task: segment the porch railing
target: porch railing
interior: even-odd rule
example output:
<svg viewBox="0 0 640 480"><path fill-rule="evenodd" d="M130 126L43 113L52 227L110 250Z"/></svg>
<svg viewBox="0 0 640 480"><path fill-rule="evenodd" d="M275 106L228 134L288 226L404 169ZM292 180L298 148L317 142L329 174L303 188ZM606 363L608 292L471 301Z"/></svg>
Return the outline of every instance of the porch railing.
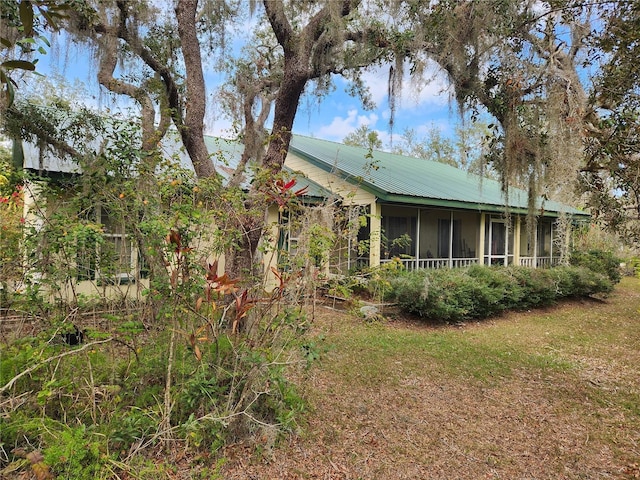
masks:
<svg viewBox="0 0 640 480"><path fill-rule="evenodd" d="M560 258L556 257L545 256L543 257L520 257L520 266L528 267L533 268L548 268L557 264Z"/></svg>
<svg viewBox="0 0 640 480"><path fill-rule="evenodd" d="M471 266L479 263L478 258L426 258L422 259L408 258L403 258L399 259L380 259L381 264L389 263L393 261L400 261L406 270L410 271L424 269L455 268L459 268ZM547 257L520 257L518 265L532 268L548 268L558 264L559 258L546 256Z"/></svg>
<svg viewBox="0 0 640 480"><path fill-rule="evenodd" d="M410 271L424 269L453 268L458 268L465 267L479 263L478 258L426 258L422 259L406 258L398 259L403 265L406 270ZM392 259L381 259L381 264L397 261Z"/></svg>

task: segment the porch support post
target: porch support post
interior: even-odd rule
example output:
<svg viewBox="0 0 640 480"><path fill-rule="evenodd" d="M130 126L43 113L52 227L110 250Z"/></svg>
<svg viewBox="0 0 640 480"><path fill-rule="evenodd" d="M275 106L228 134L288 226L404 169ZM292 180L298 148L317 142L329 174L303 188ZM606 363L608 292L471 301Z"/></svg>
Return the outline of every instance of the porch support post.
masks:
<svg viewBox="0 0 640 480"><path fill-rule="evenodd" d="M552 221L551 220L550 227L550 266L553 266L553 255L554 235L554 222Z"/></svg>
<svg viewBox="0 0 640 480"><path fill-rule="evenodd" d="M369 260L369 267L376 267L380 265L381 234L381 204L379 204L374 200L370 205L370 227Z"/></svg>
<svg viewBox="0 0 640 480"><path fill-rule="evenodd" d="M519 215L517 215L515 224L514 233L514 265L520 265L521 243L521 223L522 217Z"/></svg>
<svg viewBox="0 0 640 480"><path fill-rule="evenodd" d="M420 230L421 226L420 222L421 218L421 212L420 208L417 208L416 230L415 247L415 269L417 270L419 269L420 249Z"/></svg>
<svg viewBox="0 0 640 480"><path fill-rule="evenodd" d="M509 242L510 230L513 228L511 218L509 217L510 218L505 218L505 223L504 221L505 229L505 239L504 248L505 252L504 261L504 266L508 266L508 259L510 251L509 248Z"/></svg>
<svg viewBox="0 0 640 480"><path fill-rule="evenodd" d="M485 240L485 229L486 215L483 211L480 215L480 223L479 227L480 231L478 237L477 253L478 259L478 263L483 266L484 262Z"/></svg>
<svg viewBox="0 0 640 480"><path fill-rule="evenodd" d="M454 210L450 211L450 222L449 243L449 268L453 268L453 232L454 222L453 215L454 217L453 211Z"/></svg>
<svg viewBox="0 0 640 480"><path fill-rule="evenodd" d="M538 263L538 230L539 232L538 225L538 219L536 216L534 219L534 235L533 256L533 267L537 269Z"/></svg>
<svg viewBox="0 0 640 480"><path fill-rule="evenodd" d="M273 290L277 285L277 281L271 267L276 268L279 260L279 252L278 248L279 234L279 225L281 221L278 209L273 205L267 209L266 223L267 227L267 233L262 240L264 248L261 261L263 265L264 284L267 291ZM288 244L282 247L288 251Z"/></svg>

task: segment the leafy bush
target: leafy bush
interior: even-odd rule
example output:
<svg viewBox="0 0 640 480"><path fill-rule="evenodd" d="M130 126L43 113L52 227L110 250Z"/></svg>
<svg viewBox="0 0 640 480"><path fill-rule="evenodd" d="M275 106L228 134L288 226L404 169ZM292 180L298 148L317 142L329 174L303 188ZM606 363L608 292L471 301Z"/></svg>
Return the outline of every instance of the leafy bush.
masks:
<svg viewBox="0 0 640 480"><path fill-rule="evenodd" d="M379 299L381 301L386 301L394 299L397 297L396 287L398 278L409 273L405 269L400 259L396 257L389 262L384 263L377 267L371 269L368 273L369 276L365 286L367 293L373 298Z"/></svg>
<svg viewBox="0 0 640 480"><path fill-rule="evenodd" d="M587 251L573 251L570 258L570 265L585 267L595 272L601 273L607 276L614 283L618 283L621 279L621 275L620 266L621 260L614 255L611 251L599 250L594 249Z"/></svg>
<svg viewBox="0 0 640 480"><path fill-rule="evenodd" d="M514 281L519 285L523 292L519 302L512 307L515 309L524 309L549 305L555 302L557 298L557 288L552 278L549 274L549 270L539 269L533 269L522 267L513 267L508 267L510 274Z"/></svg>
<svg viewBox="0 0 640 480"><path fill-rule="evenodd" d="M581 267L559 267L551 269L531 269L519 267L474 266L466 269L452 269L428 270L406 273L390 280L390 290L395 294L395 299L404 310L422 317L447 321L456 321L475 318L485 318L509 309L524 309L552 304L559 299L569 297L578 297L609 293L613 288L613 283L606 275Z"/></svg>

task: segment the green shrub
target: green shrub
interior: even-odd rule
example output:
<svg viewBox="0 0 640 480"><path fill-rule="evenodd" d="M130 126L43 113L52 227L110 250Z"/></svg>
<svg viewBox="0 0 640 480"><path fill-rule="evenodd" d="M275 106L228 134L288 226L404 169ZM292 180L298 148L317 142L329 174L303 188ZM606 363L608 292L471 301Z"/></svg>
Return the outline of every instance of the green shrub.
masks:
<svg viewBox="0 0 640 480"><path fill-rule="evenodd" d="M551 269L531 269L519 267L474 266L466 269L426 270L406 273L390 280L390 291L394 292L395 299L403 310L427 318L445 321L457 321L476 318L485 318L509 309L524 309L549 305L562 298L577 297L609 293L613 288L613 282L606 276L583 267L559 267Z"/></svg>
<svg viewBox="0 0 640 480"><path fill-rule="evenodd" d="M401 307L407 311L425 317L454 321L470 318L477 318L490 315L502 309L501 301L503 296L502 290L493 287L487 282L470 275L469 270L463 269L443 269L437 270L414 272L399 278L399 282L393 282L393 290L397 292L397 300ZM473 271L474 275L478 275L479 271Z"/></svg>
<svg viewBox="0 0 640 480"><path fill-rule="evenodd" d="M580 266L585 267L593 271L606 275L614 283L618 283L621 279L621 275L620 266L621 260L614 255L611 251L597 250L591 250L587 251L573 251L570 258L570 264L574 266Z"/></svg>
<svg viewBox="0 0 640 480"><path fill-rule="evenodd" d="M468 275L472 277L477 283L479 296L477 298L479 316L486 316L483 312L489 315L502 310L517 308L522 300L524 292L520 283L515 282L511 272L507 269L499 267L487 267L475 265L468 268Z"/></svg>
<svg viewBox="0 0 640 480"><path fill-rule="evenodd" d="M513 307L516 309L524 309L549 305L554 303L557 299L557 287L552 278L549 274L549 270L541 269L533 269L522 267L515 267L513 266L509 268L514 279L516 279L523 290L523 295L519 303Z"/></svg>
<svg viewBox="0 0 640 480"><path fill-rule="evenodd" d="M44 452L45 463L52 467L53 472L61 479L67 479L71 478L81 480L85 479L89 480L100 477L105 464L108 460L106 442L103 436L94 435L83 425L75 427L67 427L56 433L53 440L47 443L50 445Z"/></svg>

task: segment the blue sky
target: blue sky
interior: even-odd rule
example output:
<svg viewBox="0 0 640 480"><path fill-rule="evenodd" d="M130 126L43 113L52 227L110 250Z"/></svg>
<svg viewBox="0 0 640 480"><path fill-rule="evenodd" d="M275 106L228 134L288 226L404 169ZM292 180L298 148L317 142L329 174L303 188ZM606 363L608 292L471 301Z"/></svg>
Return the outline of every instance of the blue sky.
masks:
<svg viewBox="0 0 640 480"><path fill-rule="evenodd" d="M345 91L346 83L342 78L335 78L336 88L335 92L319 104L312 99L308 102L302 102L294 128L296 133L308 135L330 140L340 141L349 133L365 123L370 129L378 131L380 137L386 144L390 138L389 124L390 112L387 94L387 84L388 72L387 68L381 67L364 73L364 78L377 108L371 111L364 110L358 99L350 97ZM393 135L400 135L405 128L413 128L420 134L425 134L434 126L442 131L445 136L452 135L459 116L450 99L450 93L443 76L439 75L434 78L432 82L420 89L412 85L408 77L404 80L401 95L397 102Z"/></svg>
<svg viewBox="0 0 640 480"><path fill-rule="evenodd" d="M335 78L335 90L330 95L320 100L309 94L302 99L294 126L295 133L339 142L361 125L368 125L370 129L376 130L385 145L389 145L391 138L389 126L390 113L387 95L388 67L379 67L364 73L364 78L376 106L375 110L364 110L358 99L346 94L346 81L340 77ZM408 76L404 78L401 96L397 101L393 135L396 139L407 128L415 129L420 137L436 126L446 138L452 136L459 118L444 76L434 66L430 73L431 81L420 88L412 84ZM85 85L87 103L98 108L114 110L125 107L131 103L124 99L114 103L104 89L99 86L96 79L97 68L90 59L92 53L85 47L58 39L54 41L48 55L42 56L38 64L38 71L50 77L55 74L63 75L70 86L78 81ZM220 81L216 74L208 72L207 92L211 100L207 113L205 130L207 134L231 137L231 122L220 114L220 107L215 104L215 93Z"/></svg>

